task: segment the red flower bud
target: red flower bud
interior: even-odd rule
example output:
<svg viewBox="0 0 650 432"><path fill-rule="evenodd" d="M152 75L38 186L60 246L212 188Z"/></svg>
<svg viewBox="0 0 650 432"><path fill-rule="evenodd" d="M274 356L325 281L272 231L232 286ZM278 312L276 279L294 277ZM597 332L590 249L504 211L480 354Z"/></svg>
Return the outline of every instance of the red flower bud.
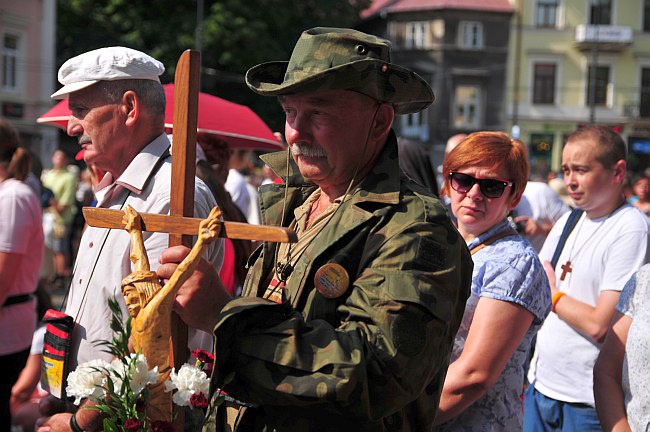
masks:
<svg viewBox="0 0 650 432"><path fill-rule="evenodd" d="M209 403L206 397L203 393L195 393L193 394L192 394L189 401L190 401L190 405L194 408L199 409L204 409L208 407L208 403Z"/></svg>
<svg viewBox="0 0 650 432"><path fill-rule="evenodd" d="M134 418L130 418L125 421L124 425L124 429L128 432L136 432L140 430L141 430L142 425L140 421L139 420Z"/></svg>
<svg viewBox="0 0 650 432"><path fill-rule="evenodd" d="M197 360L203 363L213 363L214 361L214 356L210 353L204 350L199 349L194 351L193 350L192 354Z"/></svg>

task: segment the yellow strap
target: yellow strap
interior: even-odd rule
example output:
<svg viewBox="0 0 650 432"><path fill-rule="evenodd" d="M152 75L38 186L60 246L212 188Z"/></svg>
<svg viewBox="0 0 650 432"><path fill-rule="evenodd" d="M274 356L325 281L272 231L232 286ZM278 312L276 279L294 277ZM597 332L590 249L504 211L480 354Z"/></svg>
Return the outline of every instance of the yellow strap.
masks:
<svg viewBox="0 0 650 432"><path fill-rule="evenodd" d="M491 244L502 238L519 234L513 230L507 230L498 233L490 237L481 243L473 247L470 251L472 255L474 254L486 246Z"/></svg>

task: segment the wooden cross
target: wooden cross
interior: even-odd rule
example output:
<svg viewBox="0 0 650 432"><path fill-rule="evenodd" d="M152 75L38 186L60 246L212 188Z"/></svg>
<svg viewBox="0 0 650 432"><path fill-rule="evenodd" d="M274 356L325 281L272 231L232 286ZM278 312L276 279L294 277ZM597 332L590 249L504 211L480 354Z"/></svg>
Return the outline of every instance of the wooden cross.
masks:
<svg viewBox="0 0 650 432"><path fill-rule="evenodd" d="M194 182L196 167L196 143L198 116L198 99L200 76L200 52L193 50L185 50L179 59L175 73L175 80L173 123L172 144L172 168L170 202L170 216L194 216ZM172 319L172 344L170 364L174 365L178 371L188 358L188 332L187 325L173 312ZM183 237L177 234L169 234L169 247L181 245L191 247L191 237L187 236Z"/></svg>
<svg viewBox="0 0 650 432"><path fill-rule="evenodd" d="M572 272L571 262L569 261L565 262L567 263L562 264L561 269L562 267L562 273L560 279L560 281L564 281L568 273Z"/></svg>
<svg viewBox="0 0 650 432"><path fill-rule="evenodd" d="M192 235L196 235L201 219L192 218L194 211L194 182L196 166L196 144L198 109L198 86L200 75L200 53L194 50L186 50L181 56L177 64L175 77L172 166L170 216L141 213L142 221L142 231L164 232L170 234L169 246L182 245L191 246ZM219 237L277 242L296 242L296 234L292 231L282 227L259 226L223 221ZM117 228L124 229L123 211L88 207L82 209L87 225L103 228ZM173 313L172 346L170 362L179 370L188 358L187 338L187 326Z"/></svg>

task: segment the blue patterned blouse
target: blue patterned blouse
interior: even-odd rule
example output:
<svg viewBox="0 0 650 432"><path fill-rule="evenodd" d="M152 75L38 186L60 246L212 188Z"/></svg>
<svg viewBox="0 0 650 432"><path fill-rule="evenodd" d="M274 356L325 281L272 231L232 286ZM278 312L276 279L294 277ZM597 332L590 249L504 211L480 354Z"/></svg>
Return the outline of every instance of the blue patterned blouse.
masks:
<svg viewBox="0 0 650 432"><path fill-rule="evenodd" d="M535 319L494 385L478 400L457 417L437 429L441 431L513 431L522 430L523 413L521 397L524 381L524 371L531 342L545 318L551 310L551 296L547 278L542 265L535 251L528 241L517 235L502 238L478 251L473 255L474 267L472 279L472 291L466 305L462 323L456 336L451 359L452 363L459 357L463 349L479 299L483 297L515 303L523 307L532 313ZM511 229L508 222L504 220L470 242L467 246L471 249L498 233Z"/></svg>

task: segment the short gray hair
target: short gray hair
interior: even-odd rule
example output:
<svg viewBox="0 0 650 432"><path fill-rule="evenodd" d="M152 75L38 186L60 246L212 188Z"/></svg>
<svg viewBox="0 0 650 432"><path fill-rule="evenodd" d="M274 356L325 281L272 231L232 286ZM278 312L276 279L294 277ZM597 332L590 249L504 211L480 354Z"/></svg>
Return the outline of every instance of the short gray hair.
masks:
<svg viewBox="0 0 650 432"><path fill-rule="evenodd" d="M144 107L153 115L164 116L165 111L166 101L164 90L162 86L159 82L151 80L135 79L121 79L123 80L101 81L95 85L97 91L101 94L111 103L117 103L126 91L134 91L137 95Z"/></svg>

